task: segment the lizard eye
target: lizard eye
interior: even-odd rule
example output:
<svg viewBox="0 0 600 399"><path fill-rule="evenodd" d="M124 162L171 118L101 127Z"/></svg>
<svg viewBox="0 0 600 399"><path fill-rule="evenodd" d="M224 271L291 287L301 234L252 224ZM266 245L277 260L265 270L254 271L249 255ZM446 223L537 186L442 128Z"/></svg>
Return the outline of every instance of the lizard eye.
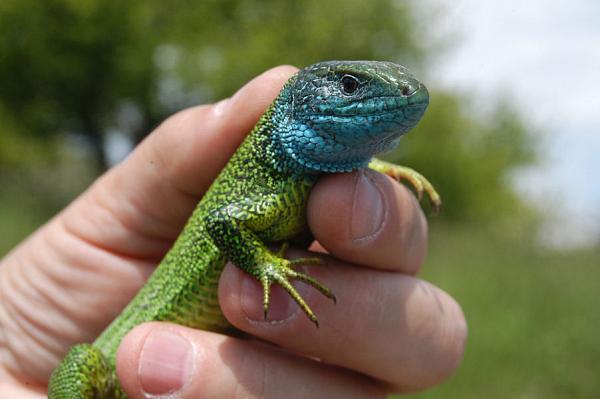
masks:
<svg viewBox="0 0 600 399"><path fill-rule="evenodd" d="M357 89L359 85L359 82L357 78L351 75L344 75L341 80L343 92L346 94L350 94L354 93Z"/></svg>

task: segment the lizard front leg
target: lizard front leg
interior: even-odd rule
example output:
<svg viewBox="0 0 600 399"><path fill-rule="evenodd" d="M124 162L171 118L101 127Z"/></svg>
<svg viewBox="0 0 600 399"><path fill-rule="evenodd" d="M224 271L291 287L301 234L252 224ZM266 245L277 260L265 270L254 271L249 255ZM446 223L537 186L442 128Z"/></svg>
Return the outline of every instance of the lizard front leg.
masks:
<svg viewBox="0 0 600 399"><path fill-rule="evenodd" d="M305 264L320 264L325 263L322 259L315 257L290 260L283 258L287 244L283 245L278 253L273 253L257 235L257 231L263 231L279 221L278 202L271 196L256 196L251 198L216 209L209 213L206 222L207 230L215 243L226 255L228 259L234 263L240 268L256 278L261 284L263 288L263 305L266 320L269 307L271 285L275 283L281 285L300 307L312 322L318 326L318 320L313 312L290 282L293 279L301 281L312 286L328 297L335 301L335 297L329 289L310 276L293 270L294 266Z"/></svg>
<svg viewBox="0 0 600 399"><path fill-rule="evenodd" d="M442 203L440 196L430 182L422 175L416 171L410 168L383 161L373 157L368 166L369 168L389 176L398 181L405 179L413 186L417 193L418 200L422 199L423 192L427 193L431 201L433 215L438 213Z"/></svg>

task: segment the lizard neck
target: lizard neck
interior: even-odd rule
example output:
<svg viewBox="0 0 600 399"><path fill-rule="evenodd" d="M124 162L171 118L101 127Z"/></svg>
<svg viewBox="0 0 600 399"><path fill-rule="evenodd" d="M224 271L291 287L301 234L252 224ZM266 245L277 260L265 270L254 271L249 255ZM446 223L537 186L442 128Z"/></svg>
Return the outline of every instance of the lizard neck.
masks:
<svg viewBox="0 0 600 399"><path fill-rule="evenodd" d="M318 132L293 117L293 101L291 89L292 82L288 82L280 94L272 104L256 127L257 140L261 141L260 147L265 149L264 156L278 172L292 175L298 177L306 177L311 178L323 173L347 172L366 167L372 155L371 148L367 149L368 156L358 152L354 156L339 158L333 150L335 146L342 146L335 141L335 136L322 132ZM365 153L365 147L358 150Z"/></svg>
<svg viewBox="0 0 600 399"><path fill-rule="evenodd" d="M268 163L269 167L273 168L277 172L298 179L302 179L314 181L322 171L307 166L285 147L285 143L289 136L298 133L290 130L292 117L291 113L291 95L288 83L267 110L255 128L254 137L254 146L259 153L260 157Z"/></svg>

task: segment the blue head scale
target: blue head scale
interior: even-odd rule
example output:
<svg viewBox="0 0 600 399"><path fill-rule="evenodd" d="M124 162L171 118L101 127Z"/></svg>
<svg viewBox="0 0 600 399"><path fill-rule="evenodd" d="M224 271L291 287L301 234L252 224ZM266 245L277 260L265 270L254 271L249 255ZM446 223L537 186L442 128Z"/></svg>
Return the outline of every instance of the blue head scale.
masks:
<svg viewBox="0 0 600 399"><path fill-rule="evenodd" d="M286 153L303 166L316 171L333 172L349 171L366 166L373 155L394 148L402 135L414 127L421 118L427 107L429 99L426 87L410 74L405 67L389 62L359 61L330 61L315 64L300 70L289 83L287 96L292 105L286 116L285 131L280 132L280 143Z"/></svg>

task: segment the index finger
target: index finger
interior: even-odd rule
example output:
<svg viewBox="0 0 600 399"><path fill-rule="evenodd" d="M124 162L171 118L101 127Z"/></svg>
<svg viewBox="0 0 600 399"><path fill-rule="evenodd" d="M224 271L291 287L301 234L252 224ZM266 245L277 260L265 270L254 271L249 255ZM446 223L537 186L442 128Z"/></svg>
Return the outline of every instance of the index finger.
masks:
<svg viewBox="0 0 600 399"><path fill-rule="evenodd" d="M189 108L169 118L141 143L129 158L100 178L87 194L63 215L69 230L80 237L110 251L129 256L158 260L166 251L180 231L199 199L267 107L272 102L284 83L297 69L290 66L281 66L267 71L247 84L231 98L214 105L207 105Z"/></svg>

